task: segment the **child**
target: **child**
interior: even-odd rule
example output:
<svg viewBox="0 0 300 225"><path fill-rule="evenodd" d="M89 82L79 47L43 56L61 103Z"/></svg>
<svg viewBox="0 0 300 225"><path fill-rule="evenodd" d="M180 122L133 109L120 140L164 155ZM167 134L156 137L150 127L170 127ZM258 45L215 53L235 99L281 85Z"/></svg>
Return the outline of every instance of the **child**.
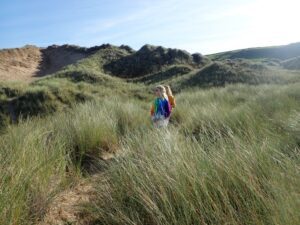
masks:
<svg viewBox="0 0 300 225"><path fill-rule="evenodd" d="M174 108L175 108L176 105L175 98L172 93L171 89L169 85L166 85L164 86L166 90L166 93L168 97L169 102L173 109Z"/></svg>
<svg viewBox="0 0 300 225"><path fill-rule="evenodd" d="M159 85L155 88L154 92L156 93L154 93L157 98L155 100L151 108L151 117L155 127L165 127L168 125L169 117L171 112L171 108L170 104L168 100L168 96L166 94L166 90L164 86L160 85Z"/></svg>

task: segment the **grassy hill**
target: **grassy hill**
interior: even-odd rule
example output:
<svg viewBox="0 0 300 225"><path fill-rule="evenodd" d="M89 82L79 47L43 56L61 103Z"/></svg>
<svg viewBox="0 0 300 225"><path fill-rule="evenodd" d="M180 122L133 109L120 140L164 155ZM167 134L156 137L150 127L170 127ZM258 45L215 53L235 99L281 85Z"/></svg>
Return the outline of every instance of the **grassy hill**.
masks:
<svg viewBox="0 0 300 225"><path fill-rule="evenodd" d="M276 59L222 59L218 60L180 50L147 45L136 51L127 46L115 46L106 44L88 49L70 45L47 47L52 66L56 57L59 62L64 54L80 54L85 56L74 61L67 59L58 70L54 70L34 79L16 82L4 81L0 82L0 194L0 224L133 224L156 225L227 224L238 225L243 224L298 225L300 221L299 215L300 157L300 72L296 66L299 58L284 60ZM159 83L170 84L176 94L177 106L173 111L168 129L157 130L150 124L149 107L154 98L151 89ZM87 183L88 191L82 196L74 190L86 190L83 181ZM107 161L107 156L114 157Z"/></svg>
<svg viewBox="0 0 300 225"><path fill-rule="evenodd" d="M300 43L295 43L287 45L270 47L253 48L245 49L238 50L225 52L214 54L209 55L208 57L215 60L231 59L242 58L250 59L267 58L284 60L295 57L300 56Z"/></svg>
<svg viewBox="0 0 300 225"><path fill-rule="evenodd" d="M58 49L67 49L71 52L77 51L81 54L85 53L89 55L71 64L67 63L58 71L42 78L26 84L21 82L2 82L0 94L1 106L0 115L0 128L11 121L16 121L20 117L25 118L38 115L41 116L68 108L77 103L86 101L95 100L105 96L116 95L129 96L134 96L140 99L144 99L149 97L149 91L145 91L144 85L129 83L117 77L108 76L102 67L107 63L125 56L133 52L131 49L125 46L117 47L110 45L104 45L91 48L83 48L65 45L66 46L51 46L47 48L49 52L54 51L54 55L50 56L53 58L62 51ZM63 53L60 57L66 56ZM68 63L69 58L65 59Z"/></svg>
<svg viewBox="0 0 300 225"><path fill-rule="evenodd" d="M158 46L144 45L141 49L133 54L119 59L111 62L104 67L106 70L115 75L119 76L132 78L133 77L138 77L159 72L165 68L169 66L181 64L188 65L194 67L200 67L208 63L209 61L207 58L199 54L194 54L192 55L185 51L176 49L168 49Z"/></svg>
<svg viewBox="0 0 300 225"><path fill-rule="evenodd" d="M57 73L51 76L27 85L18 85L4 84L2 85L1 102L0 123L2 128L10 122L15 122L20 118L26 118L34 116L44 116L54 112L64 110L71 107L75 104L82 102L100 99L105 96L119 96L119 95L138 98L139 99L149 99L149 91L145 90L144 86L140 84L131 84L110 76L96 72L94 72L83 70L70 71L66 71Z"/></svg>
<svg viewBox="0 0 300 225"><path fill-rule="evenodd" d="M283 61L282 62L283 67L287 69L294 70L300 70L300 56L293 58Z"/></svg>

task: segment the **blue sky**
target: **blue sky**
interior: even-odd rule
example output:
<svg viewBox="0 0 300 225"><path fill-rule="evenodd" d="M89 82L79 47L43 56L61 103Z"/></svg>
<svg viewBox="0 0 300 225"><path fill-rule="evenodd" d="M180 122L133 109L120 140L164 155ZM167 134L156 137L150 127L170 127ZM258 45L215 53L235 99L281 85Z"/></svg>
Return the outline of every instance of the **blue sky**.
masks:
<svg viewBox="0 0 300 225"><path fill-rule="evenodd" d="M43 47L53 44L74 44L87 47L107 43L118 45L125 44L137 49L146 43L156 45L185 49L191 52L198 52L206 54L248 47L265 46L286 44L300 41L300 31L299 27L300 15L298 11L300 7L300 1L294 0L277 1L273 0L212 0L208 1L196 0L117 0L113 1L105 0L54 0L50 1L36 0L0 0L0 48L20 47L28 44L32 44Z"/></svg>

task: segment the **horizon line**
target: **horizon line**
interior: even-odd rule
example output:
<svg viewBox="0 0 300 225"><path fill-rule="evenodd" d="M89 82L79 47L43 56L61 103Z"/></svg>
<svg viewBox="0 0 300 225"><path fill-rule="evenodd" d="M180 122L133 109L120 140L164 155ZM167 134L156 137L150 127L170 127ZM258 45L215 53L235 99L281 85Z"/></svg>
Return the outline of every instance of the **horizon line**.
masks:
<svg viewBox="0 0 300 225"><path fill-rule="evenodd" d="M260 48L266 48L279 47L291 45L296 44L300 44L300 40L296 42L292 42L284 44L269 45L261 46L256 46L241 48L234 49L222 51L220 51L212 53L203 54L200 52L189 52L189 51L182 48L171 47L167 47L160 45L151 44L147 43L144 44L139 48L138 49L130 46L131 45L126 44L122 43L124 44L119 45L108 43L103 43L99 45L94 45L86 46L75 44L70 44L66 43L62 44L58 44L54 43L46 46L40 46L33 44L26 44L22 46L13 47L5 48L0 48L0 51L4 50L15 49L23 48L31 46L39 48L47 48L53 46L74 46L84 48L92 48L98 46L106 45L110 45L118 47L123 46L128 46L134 50L137 51L139 51L143 46L148 45L159 47L163 47L169 49L174 49L183 50L191 54L198 53L199 53L206 56L217 54L225 53L228 52L244 50Z"/></svg>

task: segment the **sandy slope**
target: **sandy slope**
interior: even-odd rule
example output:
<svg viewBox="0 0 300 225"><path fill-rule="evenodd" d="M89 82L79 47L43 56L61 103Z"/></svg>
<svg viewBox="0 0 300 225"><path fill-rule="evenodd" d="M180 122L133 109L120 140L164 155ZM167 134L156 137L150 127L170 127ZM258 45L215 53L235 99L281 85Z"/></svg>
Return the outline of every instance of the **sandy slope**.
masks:
<svg viewBox="0 0 300 225"><path fill-rule="evenodd" d="M42 54L40 48L33 46L28 47L12 49L5 49L0 51L0 80L5 80L14 81L16 80L29 81L33 79L33 76L39 72L42 59Z"/></svg>
<svg viewBox="0 0 300 225"><path fill-rule="evenodd" d="M47 209L45 214L41 221L36 224L41 225L63 225L67 224L80 225L86 225L91 224L92 220L88 214L84 213L82 209L83 205L91 205L93 201L97 198L97 192L96 187L100 185L103 181L103 186L106 181L101 170L96 172L92 175L82 179L74 186L65 190L54 197L51 202ZM111 153L103 152L100 157L103 161L108 162L113 159L116 155Z"/></svg>
<svg viewBox="0 0 300 225"><path fill-rule="evenodd" d="M81 212L81 204L91 204L96 195L96 191L94 187L96 180L100 178L96 175L88 179L83 180L74 187L70 189L66 190L58 195L54 199L47 210L46 214L42 221L37 224L40 225L63 225L68 224L81 225L85 225L90 223L90 219Z"/></svg>
<svg viewBox="0 0 300 225"><path fill-rule="evenodd" d="M38 77L53 73L61 69L65 66L74 63L79 60L88 56L90 54L83 51L79 51L73 48L68 47L64 46L51 46L45 49L39 48L35 46L26 46L22 48L6 49L0 50L0 81L25 81L30 82Z"/></svg>

